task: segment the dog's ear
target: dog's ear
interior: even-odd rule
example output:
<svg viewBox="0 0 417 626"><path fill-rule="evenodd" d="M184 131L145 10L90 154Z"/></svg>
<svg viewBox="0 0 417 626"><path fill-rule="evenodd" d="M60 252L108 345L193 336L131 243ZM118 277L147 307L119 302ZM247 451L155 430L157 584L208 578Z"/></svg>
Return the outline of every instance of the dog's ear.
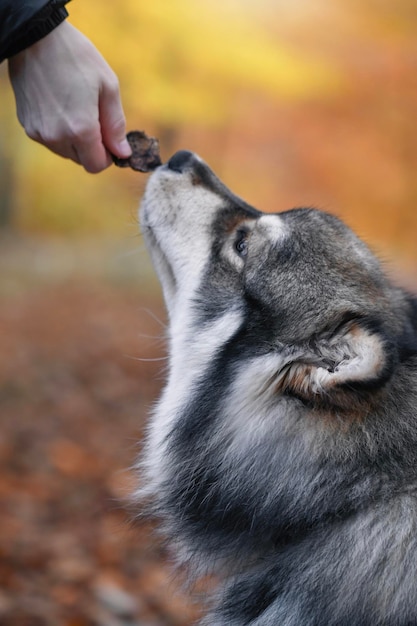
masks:
<svg viewBox="0 0 417 626"><path fill-rule="evenodd" d="M332 333L326 332L312 340L308 347L283 367L275 381L279 392L296 396L310 404L315 405L349 409L385 383L391 374L394 361L392 345L383 332L368 320L355 320L341 323Z"/></svg>

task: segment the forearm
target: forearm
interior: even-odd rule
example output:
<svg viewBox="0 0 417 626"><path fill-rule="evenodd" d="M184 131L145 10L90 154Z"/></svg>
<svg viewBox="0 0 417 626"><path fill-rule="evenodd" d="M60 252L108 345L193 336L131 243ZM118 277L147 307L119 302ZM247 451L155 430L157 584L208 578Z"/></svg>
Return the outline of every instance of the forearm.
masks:
<svg viewBox="0 0 417 626"><path fill-rule="evenodd" d="M0 0L0 62L27 48L47 35L57 26L67 18L68 14L65 6L70 0Z"/></svg>

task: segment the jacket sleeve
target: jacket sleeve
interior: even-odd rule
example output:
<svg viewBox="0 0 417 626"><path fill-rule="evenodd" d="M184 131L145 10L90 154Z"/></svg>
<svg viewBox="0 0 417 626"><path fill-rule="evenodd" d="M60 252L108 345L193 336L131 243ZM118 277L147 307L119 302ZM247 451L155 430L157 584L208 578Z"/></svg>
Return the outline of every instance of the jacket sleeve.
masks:
<svg viewBox="0 0 417 626"><path fill-rule="evenodd" d="M0 0L0 62L9 57L25 49L45 36L67 18L68 14L65 6L70 0Z"/></svg>

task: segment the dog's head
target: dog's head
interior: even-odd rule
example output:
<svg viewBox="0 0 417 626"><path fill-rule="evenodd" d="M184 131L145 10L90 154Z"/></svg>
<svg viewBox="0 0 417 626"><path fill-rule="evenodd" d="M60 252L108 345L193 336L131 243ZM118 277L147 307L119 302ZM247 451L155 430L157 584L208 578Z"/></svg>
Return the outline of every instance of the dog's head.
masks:
<svg viewBox="0 0 417 626"><path fill-rule="evenodd" d="M312 209L295 209L277 214L266 214L255 209L230 192L199 157L187 151L180 151L152 175L147 186L141 209L142 228L161 282L170 319L173 356L172 367L177 363L184 375L188 367L200 371L211 358L226 348L238 355L241 362L256 361L257 365L250 375L255 376L258 389L270 395L292 396L311 406L351 410L389 379L396 363L412 343L415 349L415 330L411 321L411 305L400 291L391 286L371 251L347 226L334 216Z"/></svg>

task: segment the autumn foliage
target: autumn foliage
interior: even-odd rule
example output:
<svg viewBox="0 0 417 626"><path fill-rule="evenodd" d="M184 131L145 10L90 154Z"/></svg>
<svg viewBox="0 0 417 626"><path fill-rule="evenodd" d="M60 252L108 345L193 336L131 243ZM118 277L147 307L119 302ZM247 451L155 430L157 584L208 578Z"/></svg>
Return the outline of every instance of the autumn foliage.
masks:
<svg viewBox="0 0 417 626"><path fill-rule="evenodd" d="M91 0L69 4L72 22L90 37L118 73L129 130L137 127L159 137L164 159L181 147L199 152L241 196L265 210L280 210L299 204L315 205L342 215L374 244L389 250L411 264L415 260L417 136L415 113L417 108L416 63L416 12L410 0L312 2L307 1L291 3L188 0L139 2L135 0L107 3ZM15 226L26 231L71 233L126 232L126 216L133 212L144 180L112 170L96 179L26 140L15 119L12 98L3 72L0 147L4 191Z"/></svg>
<svg viewBox="0 0 417 626"><path fill-rule="evenodd" d="M0 69L0 330L2 353L0 368L0 625L8 626L185 626L197 617L198 611L169 567L170 557L146 520L135 523L123 500L135 477L130 469L138 453L150 405L157 396L165 374L164 359L164 319L158 289L143 251L135 212L147 176L114 167L95 177L26 138L15 117L13 98L3 63ZM69 6L71 22L91 38L119 76L128 129L141 129L159 138L163 160L182 147L198 152L235 192L257 207L271 212L311 204L340 215L401 272L410 285L416 285L417 253L417 12L413 0L355 0L274 2L270 0L168 0L72 1Z"/></svg>

